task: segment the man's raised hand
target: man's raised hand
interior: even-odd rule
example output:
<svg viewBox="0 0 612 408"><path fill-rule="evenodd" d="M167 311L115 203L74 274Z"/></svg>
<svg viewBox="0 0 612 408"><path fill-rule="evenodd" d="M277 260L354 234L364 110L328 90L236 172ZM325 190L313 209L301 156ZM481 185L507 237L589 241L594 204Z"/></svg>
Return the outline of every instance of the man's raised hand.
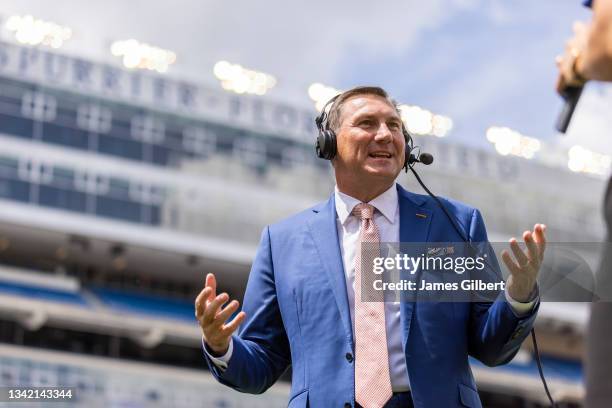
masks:
<svg viewBox="0 0 612 408"><path fill-rule="evenodd" d="M543 260L546 243L545 232L546 226L542 224L536 224L533 231L526 231L522 234L528 252L522 250L514 237L510 241L510 245L514 258L505 249L502 253L502 260L510 271L510 275L507 280L507 290L511 298L519 302L527 302L535 286L537 277Z"/></svg>
<svg viewBox="0 0 612 408"><path fill-rule="evenodd" d="M217 356L223 356L228 350L232 334L245 319L246 314L242 311L236 315L232 321L226 323L227 319L238 309L240 303L236 300L232 300L225 308L220 308L230 299L227 293L216 295L216 279L213 273L209 273L206 277L205 287L196 298L195 303L195 316L202 330L204 340L209 349Z"/></svg>

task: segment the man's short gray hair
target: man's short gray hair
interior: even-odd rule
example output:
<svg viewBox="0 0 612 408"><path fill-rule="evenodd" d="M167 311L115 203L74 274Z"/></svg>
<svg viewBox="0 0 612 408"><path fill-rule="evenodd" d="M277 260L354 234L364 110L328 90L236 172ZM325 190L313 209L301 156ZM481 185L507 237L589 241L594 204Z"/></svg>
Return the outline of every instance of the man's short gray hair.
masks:
<svg viewBox="0 0 612 408"><path fill-rule="evenodd" d="M329 109L327 122L330 129L337 132L341 124L341 111L344 104L347 100L355 96L362 95L376 95L384 98L388 101L390 105L394 107L400 116L401 116L398 106L395 100L393 100L383 88L375 86L358 86L343 92L338 96Z"/></svg>

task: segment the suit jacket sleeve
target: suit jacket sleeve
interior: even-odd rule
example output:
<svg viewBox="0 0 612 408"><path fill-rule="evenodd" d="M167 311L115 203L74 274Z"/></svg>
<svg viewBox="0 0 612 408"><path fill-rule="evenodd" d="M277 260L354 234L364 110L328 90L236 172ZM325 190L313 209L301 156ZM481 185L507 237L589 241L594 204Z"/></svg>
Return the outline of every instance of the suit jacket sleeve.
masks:
<svg viewBox="0 0 612 408"><path fill-rule="evenodd" d="M290 364L290 351L287 337L282 320L277 297L272 258L269 226L263 232L258 250L250 272L242 309L246 314L246 319L241 328L238 335L233 335L233 353L225 370L220 369L204 354L211 371L218 381L239 391L251 393L262 393L273 385Z"/></svg>
<svg viewBox="0 0 612 408"><path fill-rule="evenodd" d="M493 366L504 364L510 361L518 351L522 343L529 333L533 325L539 306L539 298L530 313L523 316L517 317L505 297L503 290L494 302L471 302L469 329L469 353L486 365ZM489 244L483 219L479 211L473 210L470 226L470 242L486 243L489 263L490 268L501 277L501 271L494 252Z"/></svg>

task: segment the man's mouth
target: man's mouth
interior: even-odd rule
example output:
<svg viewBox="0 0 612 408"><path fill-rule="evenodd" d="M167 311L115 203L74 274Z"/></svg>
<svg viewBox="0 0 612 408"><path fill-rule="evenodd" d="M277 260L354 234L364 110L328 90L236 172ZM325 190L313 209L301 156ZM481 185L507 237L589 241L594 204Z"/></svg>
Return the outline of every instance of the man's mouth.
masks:
<svg viewBox="0 0 612 408"><path fill-rule="evenodd" d="M390 153L386 152L374 152L369 154L369 157L378 158L391 158L392 156Z"/></svg>

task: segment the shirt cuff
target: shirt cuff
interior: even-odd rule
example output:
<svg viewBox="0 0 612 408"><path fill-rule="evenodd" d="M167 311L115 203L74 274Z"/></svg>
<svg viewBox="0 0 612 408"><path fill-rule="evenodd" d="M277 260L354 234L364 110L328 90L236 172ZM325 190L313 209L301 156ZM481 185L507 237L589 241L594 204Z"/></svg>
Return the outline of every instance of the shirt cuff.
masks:
<svg viewBox="0 0 612 408"><path fill-rule="evenodd" d="M220 369L224 371L227 367L232 355L233 351L233 338L230 338L229 346L227 351L224 355L215 357L216 356L212 356L207 345L202 337L202 343L204 351L214 364Z"/></svg>
<svg viewBox="0 0 612 408"><path fill-rule="evenodd" d="M512 310L516 317L524 317L530 313L539 296L539 292L536 283L536 286L532 292L531 297L530 295L531 300L527 302L520 302L513 299L509 294L507 289L504 290L506 300L510 305Z"/></svg>

